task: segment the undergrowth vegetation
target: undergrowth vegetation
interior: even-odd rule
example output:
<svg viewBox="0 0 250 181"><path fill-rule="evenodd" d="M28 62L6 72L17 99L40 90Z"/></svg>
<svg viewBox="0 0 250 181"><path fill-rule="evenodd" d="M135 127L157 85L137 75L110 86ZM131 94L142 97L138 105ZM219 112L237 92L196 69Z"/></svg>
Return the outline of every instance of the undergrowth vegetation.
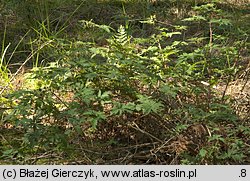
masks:
<svg viewBox="0 0 250 181"><path fill-rule="evenodd" d="M249 164L250 149L249 62L249 29L246 28L249 23L249 4L244 2L233 5L228 1L186 1L180 5L179 1L83 1L24 1L20 4L13 0L2 2L0 9L0 26L4 30L1 34L0 89L0 137L0 163L31 164L74 163L85 164ZM232 89L239 89L237 96ZM232 88L237 82L241 84Z"/></svg>

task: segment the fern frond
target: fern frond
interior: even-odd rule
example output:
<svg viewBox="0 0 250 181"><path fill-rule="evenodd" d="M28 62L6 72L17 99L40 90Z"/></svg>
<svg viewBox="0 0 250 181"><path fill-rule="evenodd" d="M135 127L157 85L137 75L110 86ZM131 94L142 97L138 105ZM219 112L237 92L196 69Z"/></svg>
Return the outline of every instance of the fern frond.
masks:
<svg viewBox="0 0 250 181"><path fill-rule="evenodd" d="M120 26L117 33L116 34L115 36L114 34L114 41L118 44L122 46L126 45L130 40L129 36L128 35L124 26L122 25L120 25Z"/></svg>

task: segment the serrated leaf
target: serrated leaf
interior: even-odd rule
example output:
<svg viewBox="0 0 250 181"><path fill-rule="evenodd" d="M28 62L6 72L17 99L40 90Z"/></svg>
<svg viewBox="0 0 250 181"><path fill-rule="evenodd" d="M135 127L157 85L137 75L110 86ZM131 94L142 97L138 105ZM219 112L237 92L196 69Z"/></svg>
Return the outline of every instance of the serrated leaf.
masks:
<svg viewBox="0 0 250 181"><path fill-rule="evenodd" d="M206 156L207 152L206 150L202 148L199 152L199 155L203 158Z"/></svg>
<svg viewBox="0 0 250 181"><path fill-rule="evenodd" d="M207 19L205 17L197 15L196 15L192 16L193 17L183 19L182 21L188 21L186 22L195 21L202 21L200 20L206 21Z"/></svg>
<svg viewBox="0 0 250 181"><path fill-rule="evenodd" d="M213 19L209 22L214 23L220 24L218 25L220 26L224 25L228 26L226 25L231 25L231 21L227 19L221 19L223 18L219 19Z"/></svg>
<svg viewBox="0 0 250 181"><path fill-rule="evenodd" d="M134 103L129 103L125 104L125 103L114 102L114 106L111 111L111 115L120 115L118 116L122 115L122 114L127 112L128 113L132 113L135 109L136 111L136 107Z"/></svg>
<svg viewBox="0 0 250 181"><path fill-rule="evenodd" d="M136 106L136 110L137 110L141 109L144 115L145 113L146 115L152 112L157 114L162 111L164 107L162 103L160 102L158 102L146 96L140 95L139 96L138 95L139 99L138 101L141 103Z"/></svg>
<svg viewBox="0 0 250 181"><path fill-rule="evenodd" d="M178 89L179 88L173 88L166 84L164 85L160 88L161 93L162 92L165 93L165 94L170 96L174 98L175 97L176 97Z"/></svg>

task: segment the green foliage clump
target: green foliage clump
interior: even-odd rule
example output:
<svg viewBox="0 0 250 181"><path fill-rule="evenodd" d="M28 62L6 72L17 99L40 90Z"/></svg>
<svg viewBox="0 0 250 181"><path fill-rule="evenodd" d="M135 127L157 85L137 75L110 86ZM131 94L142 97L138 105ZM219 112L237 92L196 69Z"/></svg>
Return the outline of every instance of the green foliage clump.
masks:
<svg viewBox="0 0 250 181"><path fill-rule="evenodd" d="M246 36L230 42L230 29L233 25L221 9L217 8L216 2L193 7L193 16L183 19L179 25L173 26L159 23L155 15L139 22L152 26L153 30L147 37L134 36L126 19L125 26L121 25L116 29L110 26L97 24L92 21L82 20L78 24L84 32L92 31L105 37L101 45L94 41L85 41L86 37L61 38L58 33L50 30L47 24L43 22L39 24L40 28L34 30L37 37L30 42L33 55L36 59L35 65L26 76L23 88L5 93L1 99L0 106L4 103L10 107L2 112L0 107L0 114L3 124L9 123L14 129L22 130L22 137L20 142L2 150L1 158L11 159L15 155L22 157L44 151L63 152L74 155L74 150L79 143L74 138L90 137L98 133L104 124L108 124L114 120L123 126L136 125L136 129L161 143L174 137L180 142L179 138L194 125L205 125L208 134L205 143L199 143L192 145L197 148L189 148L190 145L185 145L171 153L180 159L178 163L187 164L241 163L248 155L241 150L247 149L244 143L245 137L250 134L244 123L238 128L239 119L230 106L224 92L223 97L218 97L214 88L217 84L224 80L228 83L235 78L238 71L238 63L242 47L237 45L245 46ZM151 120L146 122L145 130L140 129L135 120ZM38 66L38 60L49 55L44 66ZM160 130L150 130L150 124L159 124ZM226 128L222 132L222 125L229 125L237 130ZM185 32L192 31L195 26L196 33L189 32L189 36L184 36ZM242 139L237 135L239 131L243 135ZM154 132L160 132L155 137ZM101 130L103 135L106 129ZM192 140L185 143L195 142Z"/></svg>

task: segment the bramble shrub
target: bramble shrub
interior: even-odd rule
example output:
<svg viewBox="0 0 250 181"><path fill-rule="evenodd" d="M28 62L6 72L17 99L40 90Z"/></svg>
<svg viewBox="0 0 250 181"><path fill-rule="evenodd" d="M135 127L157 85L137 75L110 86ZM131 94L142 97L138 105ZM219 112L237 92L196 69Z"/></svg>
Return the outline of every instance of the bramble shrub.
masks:
<svg viewBox="0 0 250 181"><path fill-rule="evenodd" d="M68 150L73 146L75 136L84 137L86 132L86 124L92 132L98 129L98 123L126 115L135 115L139 117L153 117L164 124L168 121L172 123L171 129L166 131L167 137L176 136L189 126L198 123L207 125L211 130L211 134L206 144L199 148L195 155L187 150L180 154L180 163L226 163L225 159L238 163L246 156L240 150L245 149L241 139L229 128L225 131L227 136L221 135L215 128L223 124L237 125L238 118L227 103L224 96L222 98L217 96L213 87L225 79L229 81L234 78L237 71L237 63L240 49L235 42L228 43L230 31L228 27L232 26L231 22L225 18L222 11L213 3L193 7L194 15L183 20L181 25L168 27L163 24L158 24L155 15L140 23L150 23L154 29L153 33L147 37L135 37L128 31L128 27L122 25L116 30L109 26L96 24L91 21L81 20L78 25L82 27L82 31L93 30L108 37L104 46L99 45L94 42L87 42L80 39L66 39L58 38L55 33L51 40L47 34L36 31L39 36L33 43L32 47L38 47L43 43L50 42L43 50L45 54L49 52L51 60L43 67L35 67L28 73L22 89L5 94L11 109L0 113L4 121L23 131L22 144L17 148L5 149L2 158L17 153L14 149L18 151L28 148L32 151L47 150L59 151ZM197 26L199 35L195 37L183 37L183 32L188 31L188 27ZM39 24L43 26L40 31L46 30L44 24ZM244 132L245 135L249 134L249 130ZM42 54L42 50L36 53Z"/></svg>

